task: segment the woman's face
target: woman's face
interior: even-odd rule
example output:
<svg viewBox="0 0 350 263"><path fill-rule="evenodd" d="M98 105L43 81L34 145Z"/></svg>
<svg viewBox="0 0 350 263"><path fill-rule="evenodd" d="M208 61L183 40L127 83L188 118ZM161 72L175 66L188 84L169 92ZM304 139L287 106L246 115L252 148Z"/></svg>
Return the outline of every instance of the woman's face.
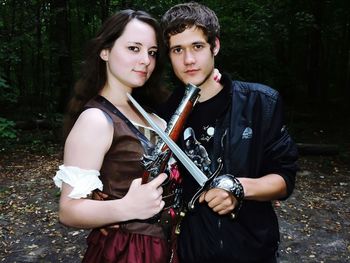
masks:
<svg viewBox="0 0 350 263"><path fill-rule="evenodd" d="M157 43L155 30L148 24L136 19L132 19L127 25L123 33L115 42L111 50L103 49L100 54L101 58L106 61L108 83L113 87L123 87L127 89L127 91L131 91L131 88L142 86L149 78L155 68L157 51Z"/></svg>

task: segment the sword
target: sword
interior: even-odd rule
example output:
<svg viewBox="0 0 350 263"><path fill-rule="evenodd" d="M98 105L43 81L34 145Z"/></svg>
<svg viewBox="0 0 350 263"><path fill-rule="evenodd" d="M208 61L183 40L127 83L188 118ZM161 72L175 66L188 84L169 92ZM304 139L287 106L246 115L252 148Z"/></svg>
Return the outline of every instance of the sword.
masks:
<svg viewBox="0 0 350 263"><path fill-rule="evenodd" d="M127 94L127 95L129 99L136 108L147 121L150 125L161 138L168 146L174 154L185 167L194 178L200 186L204 186L208 178L192 161L180 148L162 129L158 126L137 101L129 94Z"/></svg>
<svg viewBox="0 0 350 263"><path fill-rule="evenodd" d="M189 209L193 209L195 201L210 183L218 174L221 170L223 164L222 163L220 158L218 159L219 165L218 169L208 178L192 161L180 148L152 119L148 114L142 107L131 95L127 93L129 99L135 107L147 121L149 124L167 145L173 153L184 166L196 181L201 187L197 193L193 197L189 204Z"/></svg>

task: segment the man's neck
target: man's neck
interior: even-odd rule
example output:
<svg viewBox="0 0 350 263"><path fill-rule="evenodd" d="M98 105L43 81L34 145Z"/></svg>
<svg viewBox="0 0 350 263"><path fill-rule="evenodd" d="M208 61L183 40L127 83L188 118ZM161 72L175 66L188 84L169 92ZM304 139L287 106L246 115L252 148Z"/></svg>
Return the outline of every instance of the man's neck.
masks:
<svg viewBox="0 0 350 263"><path fill-rule="evenodd" d="M213 74L211 74L211 76L206 80L208 81L204 82L201 86L198 87L201 89L200 93L199 102L203 102L208 100L215 96L216 95L223 89L223 85L218 82L214 80Z"/></svg>

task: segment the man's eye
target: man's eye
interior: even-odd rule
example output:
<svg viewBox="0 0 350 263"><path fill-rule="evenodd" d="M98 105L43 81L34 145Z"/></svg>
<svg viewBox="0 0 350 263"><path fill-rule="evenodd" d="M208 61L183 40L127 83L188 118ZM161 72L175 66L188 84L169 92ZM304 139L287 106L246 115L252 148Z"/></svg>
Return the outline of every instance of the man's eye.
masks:
<svg viewBox="0 0 350 263"><path fill-rule="evenodd" d="M128 49L134 52L139 52L140 51L139 47L135 46L129 46Z"/></svg>
<svg viewBox="0 0 350 263"><path fill-rule="evenodd" d="M194 45L194 49L197 50L199 50L203 48L204 46L200 44L196 44L198 45Z"/></svg>
<svg viewBox="0 0 350 263"><path fill-rule="evenodd" d="M176 54L180 54L182 52L182 48L175 48L171 51Z"/></svg>
<svg viewBox="0 0 350 263"><path fill-rule="evenodd" d="M149 55L153 57L156 57L157 53L157 51L155 50L151 50L150 52L149 50Z"/></svg>

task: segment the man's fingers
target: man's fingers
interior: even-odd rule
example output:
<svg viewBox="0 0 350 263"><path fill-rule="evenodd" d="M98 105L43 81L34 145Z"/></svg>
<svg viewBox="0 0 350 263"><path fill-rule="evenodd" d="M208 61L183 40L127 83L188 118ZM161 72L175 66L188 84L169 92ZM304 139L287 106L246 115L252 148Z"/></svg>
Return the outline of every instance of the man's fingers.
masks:
<svg viewBox="0 0 350 263"><path fill-rule="evenodd" d="M96 200L103 200L108 198L108 194L106 194L100 191L93 191L93 199Z"/></svg>
<svg viewBox="0 0 350 263"><path fill-rule="evenodd" d="M217 212L219 215L224 215L228 214L232 212L234 208L226 208L228 209L224 209Z"/></svg>
<svg viewBox="0 0 350 263"><path fill-rule="evenodd" d="M104 228L100 228L100 232L105 236L107 236L108 235L108 231Z"/></svg>
<svg viewBox="0 0 350 263"><path fill-rule="evenodd" d="M204 199L208 204L209 207L215 212L221 215L223 215L229 213L234 209L235 205L235 199L231 194L224 190L223 189L213 188L208 191L204 198Z"/></svg>
<svg viewBox="0 0 350 263"><path fill-rule="evenodd" d="M220 207L218 206L223 206L224 204L223 205L224 200L220 199L222 198L215 197L209 201L207 201L207 197L206 200L208 203L208 206L211 208Z"/></svg>
<svg viewBox="0 0 350 263"><path fill-rule="evenodd" d="M100 192L99 193L101 194L102 198L106 199L107 197L108 199L108 194L107 194Z"/></svg>
<svg viewBox="0 0 350 263"><path fill-rule="evenodd" d="M205 199L206 191L202 192L202 193L199 198L199 203L201 203L205 201Z"/></svg>
<svg viewBox="0 0 350 263"><path fill-rule="evenodd" d="M230 211L234 209L234 204L230 201L227 201L223 202L212 207L212 209L213 211L218 213L221 214L221 212L225 211L227 211L225 210Z"/></svg>
<svg viewBox="0 0 350 263"><path fill-rule="evenodd" d="M229 197L229 193L226 191L222 189L216 188L212 188L214 189L210 189L205 196L205 201L209 203L210 202L216 198L223 200Z"/></svg>

